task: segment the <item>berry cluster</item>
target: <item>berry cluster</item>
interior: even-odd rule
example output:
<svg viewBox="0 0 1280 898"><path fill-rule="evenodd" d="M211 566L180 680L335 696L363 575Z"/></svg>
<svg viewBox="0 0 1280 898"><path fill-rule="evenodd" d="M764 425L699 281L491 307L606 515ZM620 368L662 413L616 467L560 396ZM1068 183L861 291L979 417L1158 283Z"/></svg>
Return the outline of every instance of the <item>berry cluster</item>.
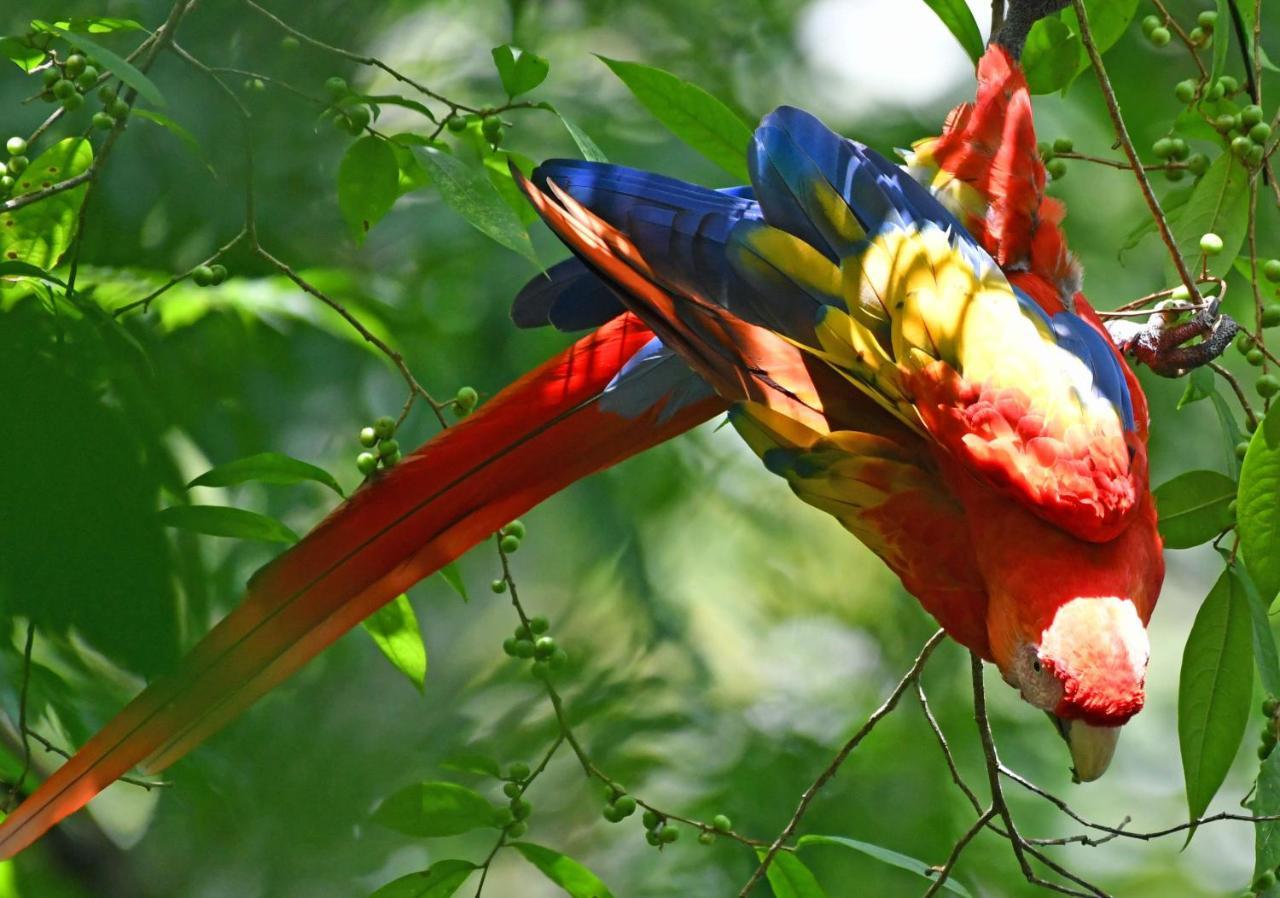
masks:
<svg viewBox="0 0 1280 898"><path fill-rule="evenodd" d="M367 477L373 474L380 464L384 468L391 468L401 460L401 454L398 442L394 437L396 426L395 420L389 416L380 416L372 425L362 428L359 434L359 442L367 449L357 456L356 462L358 470Z"/></svg>
<svg viewBox="0 0 1280 898"><path fill-rule="evenodd" d="M217 286L224 282L229 274L226 267L220 264L201 265L192 270L191 276L194 283L199 287Z"/></svg>
<svg viewBox="0 0 1280 898"><path fill-rule="evenodd" d="M664 816L652 810L646 810L642 819L646 832L645 838L650 845L658 847L673 843L680 838L680 830L677 824L671 822Z"/></svg>
<svg viewBox="0 0 1280 898"><path fill-rule="evenodd" d="M519 838L527 832L528 827L527 820L533 811L532 803L523 796L531 779L531 770L526 764L517 762L511 765L504 779L503 793L509 798L508 807L499 809L495 821L507 838Z"/></svg>
<svg viewBox="0 0 1280 898"><path fill-rule="evenodd" d="M354 95L345 79L339 76L330 76L325 83L325 89L334 102L333 113L333 124L340 130L358 138L370 124L372 118L369 108Z"/></svg>
<svg viewBox="0 0 1280 898"><path fill-rule="evenodd" d="M61 60L53 59L48 67L42 70L44 89L40 96L48 102L57 102L68 112L73 112L83 106L88 92L98 85L102 77L101 66L96 60L79 53L72 53ZM92 124L100 130L109 130L128 117L130 110L128 102L118 96L118 87L103 83L97 95L102 108L93 115Z"/></svg>
<svg viewBox="0 0 1280 898"><path fill-rule="evenodd" d="M552 675L564 669L569 659L567 653L558 645L553 637L545 635L549 627L549 623L545 617L536 616L516 627L514 633L503 642L503 650L508 656L519 659L532 659L531 674L540 679L549 679Z"/></svg>
<svg viewBox="0 0 1280 898"><path fill-rule="evenodd" d="M505 125L497 114L487 114L471 116L455 112L445 121L445 125L451 133L460 134L465 132L472 123L478 121L481 133L486 141L496 150L502 142L505 135Z"/></svg>
<svg viewBox="0 0 1280 898"><path fill-rule="evenodd" d="M614 789L610 792L610 799L603 811L604 819L612 823L618 823L634 814L637 808L637 802L633 797Z"/></svg>
<svg viewBox="0 0 1280 898"><path fill-rule="evenodd" d="M1262 730L1257 752L1259 759L1265 761L1270 755L1277 745L1277 730L1280 726L1280 700L1275 696L1269 696L1262 702L1261 711L1267 723ZM1264 895L1277 884L1277 872L1280 872L1280 867L1276 870L1264 870L1254 880L1248 894L1256 896Z"/></svg>
<svg viewBox="0 0 1280 898"><path fill-rule="evenodd" d="M12 189L16 179L28 166L30 161L25 154L28 148L28 142L20 136L13 136L8 139L5 147L8 154L8 160L0 163L0 196L8 194Z"/></svg>

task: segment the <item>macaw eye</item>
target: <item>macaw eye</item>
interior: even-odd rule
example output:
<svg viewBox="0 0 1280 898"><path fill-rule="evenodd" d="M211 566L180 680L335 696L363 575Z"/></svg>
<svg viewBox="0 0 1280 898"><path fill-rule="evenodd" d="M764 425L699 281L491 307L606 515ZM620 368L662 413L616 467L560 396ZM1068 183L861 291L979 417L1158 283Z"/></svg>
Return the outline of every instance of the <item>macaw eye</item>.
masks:
<svg viewBox="0 0 1280 898"><path fill-rule="evenodd" d="M1032 667L1036 673L1040 673L1042 670L1042 664L1038 658L1032 661Z"/></svg>

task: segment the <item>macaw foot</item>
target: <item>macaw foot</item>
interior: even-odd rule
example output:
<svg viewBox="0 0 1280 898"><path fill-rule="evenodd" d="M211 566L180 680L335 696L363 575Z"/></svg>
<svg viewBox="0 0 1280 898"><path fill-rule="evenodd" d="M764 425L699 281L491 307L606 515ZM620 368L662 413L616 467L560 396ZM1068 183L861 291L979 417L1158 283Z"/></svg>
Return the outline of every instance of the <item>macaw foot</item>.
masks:
<svg viewBox="0 0 1280 898"><path fill-rule="evenodd" d="M1143 324L1123 319L1107 321L1106 327L1114 342L1123 353L1146 365L1158 375L1171 378L1179 377L1218 358L1231 343L1240 327L1229 315L1219 313L1215 304L1197 313L1194 318L1183 321L1171 319L1168 312L1156 312Z"/></svg>
<svg viewBox="0 0 1280 898"><path fill-rule="evenodd" d="M1038 20L1063 9L1070 4L1072 0L1010 0L1005 18L998 26L991 41L1008 49L1015 59L1020 59L1030 29Z"/></svg>

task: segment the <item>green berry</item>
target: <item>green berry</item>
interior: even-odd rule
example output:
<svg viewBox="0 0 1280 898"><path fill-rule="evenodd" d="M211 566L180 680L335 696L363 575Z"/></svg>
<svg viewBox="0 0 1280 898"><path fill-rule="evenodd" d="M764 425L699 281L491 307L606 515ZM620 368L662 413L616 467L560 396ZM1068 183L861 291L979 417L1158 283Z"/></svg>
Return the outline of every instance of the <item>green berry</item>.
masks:
<svg viewBox="0 0 1280 898"><path fill-rule="evenodd" d="M1257 168L1262 163L1265 151L1263 146L1252 142L1245 155L1245 160L1249 166Z"/></svg>
<svg viewBox="0 0 1280 898"><path fill-rule="evenodd" d="M1152 147L1152 151L1157 158L1166 159L1173 155L1174 145L1173 139L1168 137L1164 137L1155 141Z"/></svg>
<svg viewBox="0 0 1280 898"><path fill-rule="evenodd" d="M61 79L53 85L52 92L55 97L61 100L64 100L72 96L77 94L76 86L72 81L65 79Z"/></svg>
<svg viewBox="0 0 1280 898"><path fill-rule="evenodd" d="M117 88L110 84L104 84L99 88L98 97L104 106L108 105L117 98Z"/></svg>
<svg viewBox="0 0 1280 898"><path fill-rule="evenodd" d="M529 826L523 821L517 821L506 828L506 833L509 838L519 838L527 832Z"/></svg>
<svg viewBox="0 0 1280 898"><path fill-rule="evenodd" d="M653 846L657 846L661 843L657 831L650 830L645 833L646 842Z"/></svg>
<svg viewBox="0 0 1280 898"><path fill-rule="evenodd" d="M118 121L122 121L128 117L130 113L130 107L128 103L121 98L118 97L110 102L105 109L112 117Z"/></svg>
<svg viewBox="0 0 1280 898"><path fill-rule="evenodd" d="M516 639L512 637L509 637L503 641L503 649L505 654L514 657L516 656Z"/></svg>
<svg viewBox="0 0 1280 898"><path fill-rule="evenodd" d="M1280 325L1280 305L1269 305L1263 308L1261 316L1261 320L1263 327L1270 328Z"/></svg>
<svg viewBox="0 0 1280 898"><path fill-rule="evenodd" d="M24 172L29 164L28 157L21 155L16 155L9 159L7 167L8 172L16 176Z"/></svg>
<svg viewBox="0 0 1280 898"><path fill-rule="evenodd" d="M494 815L494 825L500 828L505 828L513 824L516 821L514 815L509 808L500 808L495 810Z"/></svg>
<svg viewBox="0 0 1280 898"><path fill-rule="evenodd" d="M717 831L724 832L729 832L732 828L731 820L725 814L718 814L713 817L712 824Z"/></svg>
<svg viewBox="0 0 1280 898"><path fill-rule="evenodd" d="M550 657L554 652L556 648L556 644L554 638L549 636L542 636L535 641L535 657L544 659Z"/></svg>
<svg viewBox="0 0 1280 898"><path fill-rule="evenodd" d="M514 656L522 658L532 658L535 653L535 648L534 643L530 640L521 638L515 641L514 652Z"/></svg>
<svg viewBox="0 0 1280 898"><path fill-rule="evenodd" d="M88 67L76 78L76 82L79 87L86 90L92 89L96 83L99 76L98 70L92 67Z"/></svg>
<svg viewBox="0 0 1280 898"><path fill-rule="evenodd" d="M42 81L45 88L50 88L63 77L60 71L56 66L51 66L43 70L42 75Z"/></svg>
<svg viewBox="0 0 1280 898"><path fill-rule="evenodd" d="M702 831L698 837L698 842L703 845L710 845L714 843L715 837L713 833L708 831Z"/></svg>
<svg viewBox="0 0 1280 898"><path fill-rule="evenodd" d="M1280 259L1270 259L1265 262L1263 266L1264 277L1268 280L1274 282L1280 282Z"/></svg>
<svg viewBox="0 0 1280 898"><path fill-rule="evenodd" d="M1165 171L1165 176L1168 181L1175 182L1182 180L1185 176L1186 170L1182 168L1167 168Z"/></svg>
<svg viewBox="0 0 1280 898"><path fill-rule="evenodd" d="M558 646L548 660L551 671L562 671L568 664L569 658L566 652Z"/></svg>
<svg viewBox="0 0 1280 898"><path fill-rule="evenodd" d="M1073 151L1074 147L1072 138L1067 137L1061 137L1053 140L1053 149L1055 153L1069 153Z"/></svg>
<svg viewBox="0 0 1280 898"><path fill-rule="evenodd" d="M1271 126L1264 122L1259 122L1251 127L1248 133L1249 138L1256 143L1261 144L1266 142L1271 135Z"/></svg>
<svg viewBox="0 0 1280 898"><path fill-rule="evenodd" d="M659 834L660 841L665 844L673 843L679 839L681 830L676 824L668 823L662 829Z"/></svg>
<svg viewBox="0 0 1280 898"><path fill-rule="evenodd" d="M1196 176L1203 175L1209 165L1209 160L1206 154L1200 153L1193 153L1187 158L1186 163L1187 170Z"/></svg>
<svg viewBox="0 0 1280 898"><path fill-rule="evenodd" d="M1253 881L1253 889L1258 893L1265 892L1276 885L1276 876L1272 871L1268 870L1263 872Z"/></svg>
<svg viewBox="0 0 1280 898"><path fill-rule="evenodd" d="M516 639L527 639L532 641L532 635L529 628L524 624L522 623L515 628L514 633Z"/></svg>
<svg viewBox="0 0 1280 898"><path fill-rule="evenodd" d="M370 123L371 117L367 108L363 106L353 106L345 111L344 115L337 119L338 124L352 136L359 136Z"/></svg>
<svg viewBox="0 0 1280 898"><path fill-rule="evenodd" d="M1200 46L1206 40L1207 34L1201 27L1194 27L1188 34L1188 41L1194 46Z"/></svg>
<svg viewBox="0 0 1280 898"><path fill-rule="evenodd" d="M1215 27L1217 19L1217 12L1212 10L1205 10L1200 12L1197 18L1197 22L1199 26L1207 30L1211 30Z"/></svg>
<svg viewBox="0 0 1280 898"><path fill-rule="evenodd" d="M339 76L331 76L325 82L325 90L335 99L339 99L347 95L350 91L347 81Z"/></svg>
<svg viewBox="0 0 1280 898"><path fill-rule="evenodd" d="M1259 349L1251 349L1246 355L1247 362L1252 366L1260 366L1263 364L1265 357L1264 353Z"/></svg>
<svg viewBox="0 0 1280 898"><path fill-rule="evenodd" d="M0 176L0 190L6 191L6 192L12 188L15 182L13 177L6 174L7 175Z"/></svg>
<svg viewBox="0 0 1280 898"><path fill-rule="evenodd" d="M1147 16L1142 20L1141 29L1144 35L1149 37L1153 31L1163 25L1163 19L1159 16L1152 14Z"/></svg>
<svg viewBox="0 0 1280 898"><path fill-rule="evenodd" d="M294 51L300 48L300 42L294 35L287 35L280 40L280 49L287 51Z"/></svg>
<svg viewBox="0 0 1280 898"><path fill-rule="evenodd" d="M1263 744L1259 744L1257 751L1257 757L1261 760L1266 760L1270 754L1273 747Z"/></svg>
<svg viewBox="0 0 1280 898"><path fill-rule="evenodd" d="M531 771L528 765L522 762L514 762L508 769L507 778L511 780L522 782L528 779Z"/></svg>
<svg viewBox="0 0 1280 898"><path fill-rule="evenodd" d="M84 99L79 93L74 93L69 96L62 99L61 104L65 111L72 112L78 109L83 105Z"/></svg>
<svg viewBox="0 0 1280 898"><path fill-rule="evenodd" d="M1049 161L1046 165L1046 169L1051 178L1056 181L1065 177L1067 170L1066 161L1056 158Z"/></svg>
<svg viewBox="0 0 1280 898"><path fill-rule="evenodd" d="M362 446L368 447L372 447L377 443L378 437L373 427L366 426L359 431L359 440Z"/></svg>
<svg viewBox="0 0 1280 898"><path fill-rule="evenodd" d="M500 594L505 593L507 586L507 582L505 578L500 578L492 581L491 584L491 590L496 594Z"/></svg>
<svg viewBox="0 0 1280 898"><path fill-rule="evenodd" d="M549 622L546 617L540 616L535 616L529 620L529 629L533 634L538 635L545 633L549 628Z"/></svg>
<svg viewBox="0 0 1280 898"><path fill-rule="evenodd" d="M377 466L378 460L374 454L369 452L360 452L356 459L357 467L361 474L367 476L373 473Z"/></svg>
<svg viewBox="0 0 1280 898"><path fill-rule="evenodd" d="M662 818L655 812L651 810L646 810L642 817L642 822L645 828L649 830L655 829L661 821Z"/></svg>
<svg viewBox="0 0 1280 898"><path fill-rule="evenodd" d="M519 520L514 520L502 528L501 533L504 535L512 535L522 540L526 534L526 526Z"/></svg>
<svg viewBox="0 0 1280 898"><path fill-rule="evenodd" d="M530 671L532 675L536 678L544 681L549 679L552 671L552 667L548 659L536 659L531 666Z"/></svg>
<svg viewBox="0 0 1280 898"><path fill-rule="evenodd" d="M382 439L378 446L378 453L382 456L387 456L399 452L399 445L397 440L393 438Z"/></svg>
<svg viewBox="0 0 1280 898"><path fill-rule="evenodd" d="M1240 87L1238 80L1232 76L1228 75L1223 75L1218 79L1218 83L1222 88L1225 95L1229 96L1239 91Z"/></svg>
<svg viewBox="0 0 1280 898"><path fill-rule="evenodd" d="M1150 32L1149 38L1152 44L1159 48L1167 46L1171 40L1171 33L1167 28L1159 27Z"/></svg>
<svg viewBox="0 0 1280 898"><path fill-rule="evenodd" d="M1259 105L1251 104L1244 107L1240 112L1240 121L1243 126L1250 127L1260 123L1264 120L1264 111Z"/></svg>
<svg viewBox="0 0 1280 898"><path fill-rule="evenodd" d="M488 115L483 118L481 124L481 129L482 133L487 139L491 140L502 130L502 123L500 118L494 115Z"/></svg>
<svg viewBox="0 0 1280 898"><path fill-rule="evenodd" d="M608 822L617 823L624 819L623 815L618 812L617 808L613 805L606 805L603 810L603 816Z"/></svg>
<svg viewBox="0 0 1280 898"><path fill-rule="evenodd" d="M19 136L12 136L6 142L6 150L10 156L20 156L24 154L28 148L28 144L26 140Z"/></svg>
<svg viewBox="0 0 1280 898"><path fill-rule="evenodd" d="M1037 147L1038 153L1042 160L1046 162L1054 157L1054 154L1052 144L1045 142L1038 142Z"/></svg>
<svg viewBox="0 0 1280 898"><path fill-rule="evenodd" d="M92 126L100 130L109 130L115 126L115 119L105 112L100 111L94 114L92 118Z"/></svg>
<svg viewBox="0 0 1280 898"><path fill-rule="evenodd" d="M223 264L215 264L211 266L212 278L212 285L216 286L224 282L228 276L228 270Z"/></svg>
<svg viewBox="0 0 1280 898"><path fill-rule="evenodd" d="M1213 127L1221 133L1225 134L1230 132L1239 126L1240 122L1240 118L1233 114L1225 113L1216 117L1213 122Z"/></svg>
<svg viewBox="0 0 1280 898"><path fill-rule="evenodd" d="M1268 398L1280 393L1280 379L1273 375L1268 374L1260 377L1255 384L1255 389L1263 398Z"/></svg>
<svg viewBox="0 0 1280 898"><path fill-rule="evenodd" d="M1181 161L1186 159L1189 154L1189 147L1186 141L1181 138L1176 137L1172 139L1173 145L1171 156L1172 159Z"/></svg>
<svg viewBox="0 0 1280 898"><path fill-rule="evenodd" d="M449 130L454 133L459 133L465 131L467 127L467 121L464 117L456 116L452 116L446 120L446 125Z"/></svg>
<svg viewBox="0 0 1280 898"><path fill-rule="evenodd" d="M1280 710L1280 699L1274 696L1268 696L1263 702L1261 708L1263 715L1269 718L1275 718Z"/></svg>
<svg viewBox="0 0 1280 898"><path fill-rule="evenodd" d="M517 551L520 546L520 541L517 537L509 535L501 538L500 545L501 551L506 554L511 554Z"/></svg>
<svg viewBox="0 0 1280 898"><path fill-rule="evenodd" d="M204 265L200 265L193 270L192 275L192 279L197 286L204 287L211 286L213 279L213 272L210 266Z"/></svg>
<svg viewBox="0 0 1280 898"><path fill-rule="evenodd" d="M1207 99L1214 101L1222 99L1224 95L1225 91L1224 87L1221 82L1216 82L1208 88L1206 95Z"/></svg>
<svg viewBox="0 0 1280 898"><path fill-rule="evenodd" d="M1197 91L1197 84L1194 80L1188 79L1178 83L1175 87L1175 95L1178 100L1185 104L1189 104L1194 101Z"/></svg>
<svg viewBox="0 0 1280 898"><path fill-rule="evenodd" d="M1232 139L1230 146L1233 154L1239 158L1243 158L1248 155L1254 145L1252 141L1246 136L1241 135Z"/></svg>
<svg viewBox="0 0 1280 898"><path fill-rule="evenodd" d="M478 402L478 392L472 387L468 386L464 386L459 388L455 396L455 402L459 407L469 411L475 408Z"/></svg>
<svg viewBox="0 0 1280 898"><path fill-rule="evenodd" d="M1218 235L1209 231L1201 236L1199 243L1201 251L1207 255L1215 255L1223 251L1224 245L1222 238Z"/></svg>
<svg viewBox="0 0 1280 898"><path fill-rule="evenodd" d="M373 428L379 439L387 439L392 437L396 428L396 420L389 416L379 416L373 424Z"/></svg>
<svg viewBox="0 0 1280 898"><path fill-rule="evenodd" d="M629 795L623 795L613 801L613 806L617 809L622 818L628 817L635 812L637 805L636 799Z"/></svg>
<svg viewBox="0 0 1280 898"><path fill-rule="evenodd" d="M73 53L64 61L64 69L68 76L74 77L84 71L87 66L87 59L82 55L78 53Z"/></svg>
<svg viewBox="0 0 1280 898"><path fill-rule="evenodd" d="M503 786L503 793L509 798L515 798L521 795L523 789L520 783L516 782L506 782Z"/></svg>
<svg viewBox="0 0 1280 898"><path fill-rule="evenodd" d="M532 812L533 807L530 801L523 797L516 797L511 800L509 807L517 820L523 820L528 818Z"/></svg>

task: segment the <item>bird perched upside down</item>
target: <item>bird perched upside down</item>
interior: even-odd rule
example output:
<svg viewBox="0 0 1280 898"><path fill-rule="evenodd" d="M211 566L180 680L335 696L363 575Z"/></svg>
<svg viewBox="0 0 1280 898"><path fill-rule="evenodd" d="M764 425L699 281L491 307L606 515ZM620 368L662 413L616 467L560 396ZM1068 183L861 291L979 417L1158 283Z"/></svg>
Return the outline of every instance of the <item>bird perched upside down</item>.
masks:
<svg viewBox="0 0 1280 898"><path fill-rule="evenodd" d="M1050 713L1070 745L1078 777L1092 780L1107 768L1120 726L1141 708L1148 650L1146 628L1164 571L1147 471L1147 409L1141 388L1079 290L1079 272L1057 227L1062 209L1046 198L1015 33L983 59L978 102L953 113L941 138L917 145L909 162L933 192L868 147L840 137L801 110L783 107L764 118L749 147L750 187L712 190L620 166L553 160L519 181L544 220L575 254L524 289L512 309L517 324L595 330L358 491L309 535L252 579L245 601L205 637L173 675L152 684L0 824L0 857L10 857L137 764L158 771L179 758L373 611L548 496L569 484L723 412L772 473L784 478L800 499L828 512L879 555L954 639L995 665L1029 703Z"/></svg>

